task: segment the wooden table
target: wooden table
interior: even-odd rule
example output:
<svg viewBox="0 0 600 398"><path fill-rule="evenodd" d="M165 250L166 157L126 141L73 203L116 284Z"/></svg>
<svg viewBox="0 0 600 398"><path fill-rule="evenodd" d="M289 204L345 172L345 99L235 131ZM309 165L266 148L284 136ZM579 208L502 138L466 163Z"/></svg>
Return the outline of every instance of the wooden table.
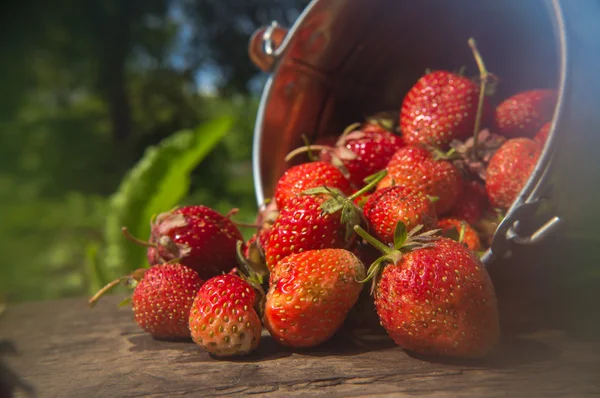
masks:
<svg viewBox="0 0 600 398"><path fill-rule="evenodd" d="M191 342L158 342L142 332L133 321L130 308L116 308L121 296L108 296L93 309L88 308L84 299L21 304L10 308L0 320L0 339L10 339L16 346L19 355L4 356L3 361L26 381L35 387L41 397L151 397L178 396L203 397L249 395L273 397L304 396L365 396L390 397L417 395L437 397L556 396L600 396L600 343L572 340L562 331L546 331L505 341L498 352L487 360L478 362L456 361L435 362L409 356L383 335L372 336L361 346L345 331L329 343L306 352L293 352L277 346L266 333L258 352L249 358L233 360L215 360Z"/></svg>

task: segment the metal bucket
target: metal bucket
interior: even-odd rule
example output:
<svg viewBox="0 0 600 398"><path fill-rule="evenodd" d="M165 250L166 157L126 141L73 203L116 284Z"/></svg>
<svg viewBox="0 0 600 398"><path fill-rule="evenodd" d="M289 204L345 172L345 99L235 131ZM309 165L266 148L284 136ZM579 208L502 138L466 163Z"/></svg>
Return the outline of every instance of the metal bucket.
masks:
<svg viewBox="0 0 600 398"><path fill-rule="evenodd" d="M449 1L433 0L410 1L388 0L313 0L289 31L275 23L256 32L250 41L249 54L254 63L263 70L271 73L263 92L254 132L253 171L257 200L259 204L272 195L276 181L289 166L284 160L286 154L303 143L302 134L312 139L343 131L344 127L378 111L399 109L404 95L427 68L454 70L465 64L471 75L476 74L477 69L467 43L468 37L474 37L489 69L502 79L497 92L498 98L505 98L521 90L550 87L558 89L558 99L550 133L538 163L529 180L497 229L490 247L481 259L487 266L495 259L509 257L515 245L528 245L539 242L561 226L563 220L555 214L543 214L541 221L538 210L543 201L551 164L560 138L557 133L566 96L567 78L567 45L563 12L558 0Z"/></svg>

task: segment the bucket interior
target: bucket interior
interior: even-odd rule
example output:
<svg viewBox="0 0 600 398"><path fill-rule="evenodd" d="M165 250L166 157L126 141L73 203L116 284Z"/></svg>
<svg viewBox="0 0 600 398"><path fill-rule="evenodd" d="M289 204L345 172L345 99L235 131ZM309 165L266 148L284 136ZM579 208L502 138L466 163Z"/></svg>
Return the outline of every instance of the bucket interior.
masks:
<svg viewBox="0 0 600 398"><path fill-rule="evenodd" d="M339 135L348 124L364 120L365 116L381 111L399 111L404 95L427 69L459 70L464 65L468 76L478 76L478 71L467 41L470 36L474 38L489 70L500 79L494 100L498 102L519 91L536 88L557 88L559 65L557 38L554 26L555 17L550 2L542 0L514 0L492 1L470 0L453 1L433 0L408 1L392 0L348 0L328 1L320 0L312 3L290 33L289 42L265 92L257 126L258 139L255 149L255 175L262 190L256 194L259 202L273 194L276 181L290 165L283 160L289 151L303 144L302 135L312 140L325 135Z"/></svg>

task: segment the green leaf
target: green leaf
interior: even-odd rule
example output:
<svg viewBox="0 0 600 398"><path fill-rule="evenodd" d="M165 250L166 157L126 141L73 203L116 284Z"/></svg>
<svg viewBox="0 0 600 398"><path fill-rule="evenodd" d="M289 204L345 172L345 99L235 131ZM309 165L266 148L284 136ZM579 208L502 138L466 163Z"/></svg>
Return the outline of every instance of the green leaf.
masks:
<svg viewBox="0 0 600 398"><path fill-rule="evenodd" d="M399 221L396 226L394 233L394 248L399 249L403 246L406 241L408 237L408 233L407 229L405 225L402 221Z"/></svg>
<svg viewBox="0 0 600 398"><path fill-rule="evenodd" d="M118 305L118 307L123 307L129 305L131 302L131 297L127 297L121 301Z"/></svg>
<svg viewBox="0 0 600 398"><path fill-rule="evenodd" d="M110 280L136 269L146 266L146 249L128 241L121 235L121 227L126 226L133 235L146 240L150 232L150 221L153 215L166 211L178 205L188 193L190 186L190 174L228 132L234 123L231 117L223 117L206 123L193 130L184 130L176 133L162 141L159 145L147 149L142 159L127 173L118 190L111 199L104 232L107 245L105 263L107 270L107 279Z"/></svg>

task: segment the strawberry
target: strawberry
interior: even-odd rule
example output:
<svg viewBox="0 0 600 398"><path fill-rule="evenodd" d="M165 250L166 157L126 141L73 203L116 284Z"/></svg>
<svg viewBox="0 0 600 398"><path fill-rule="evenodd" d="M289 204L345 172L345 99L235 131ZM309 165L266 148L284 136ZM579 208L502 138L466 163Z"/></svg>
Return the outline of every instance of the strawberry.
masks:
<svg viewBox="0 0 600 398"><path fill-rule="evenodd" d="M158 215L151 224L151 234L148 242L142 241L130 235L125 226L123 232L127 238L136 243L147 247L147 257L150 265L160 264L176 259L183 264L197 271L204 280L232 269L236 262L236 242L244 238L235 223L228 218L238 210L234 209L225 217L207 206L199 205L181 207Z"/></svg>
<svg viewBox="0 0 600 398"><path fill-rule="evenodd" d="M264 247L267 266L271 272L276 263L291 254L315 249L336 248L343 248L347 246L340 212L329 214L321 210L321 205L331 198L329 195L300 195L291 198L287 205L282 209L269 234L269 238Z"/></svg>
<svg viewBox="0 0 600 398"><path fill-rule="evenodd" d="M549 89L538 89L521 92L510 97L499 104L495 112L495 123L497 131L508 138L523 137L533 137L545 123L552 119L553 114L557 99L557 94L555 90Z"/></svg>
<svg viewBox="0 0 600 398"><path fill-rule="evenodd" d="M283 345L298 348L313 347L330 339L343 323L348 313L357 301L363 285L357 281L365 277L365 267L355 255L345 249L321 249L319 250L310 250L290 255L279 262L270 277L270 288L267 294L264 319L265 326L276 341Z"/></svg>
<svg viewBox="0 0 600 398"><path fill-rule="evenodd" d="M356 187L361 187L365 185L365 179L369 176L378 172L385 168L385 167L395 151L405 145L403 139L399 136L387 131L379 125L374 123L365 123L362 127L355 125L350 126L344 134L338 140L334 149L330 150L324 149L321 153L321 159L333 162L333 164L347 171L351 183Z"/></svg>
<svg viewBox="0 0 600 398"><path fill-rule="evenodd" d="M354 242L353 226L361 223L361 212L356 206L354 201L364 194L371 191L387 174L386 169L368 177L368 184L356 192L347 197L339 190L326 187L319 187L308 189L292 199L282 210L270 231L268 241L264 248L267 266L271 272L274 266L288 255L304 251L329 248L350 248Z"/></svg>
<svg viewBox="0 0 600 398"><path fill-rule="evenodd" d="M450 213L451 217L465 220L468 224L474 224L481 218L488 206L488 201L484 185L479 182L474 180L470 180L464 184L464 190L461 198Z"/></svg>
<svg viewBox="0 0 600 398"><path fill-rule="evenodd" d="M475 229L464 220L455 218L446 218L438 220L438 226L442 231L444 233L453 232L457 235L455 240L463 244L472 251L477 251L481 250L481 244L479 236Z"/></svg>
<svg viewBox="0 0 600 398"><path fill-rule="evenodd" d="M534 137L534 141L535 141L542 146L544 145L547 140L550 129L552 125L552 122L548 122L542 126L539 130Z"/></svg>
<svg viewBox="0 0 600 398"><path fill-rule="evenodd" d="M156 338L169 339L185 338L190 336L188 325L189 312L197 292L204 283L196 271L184 265L176 263L167 263L154 266L146 270L134 290L131 301L135 320L141 328Z"/></svg>
<svg viewBox="0 0 600 398"><path fill-rule="evenodd" d="M527 138L514 138L505 142L497 151L491 159L486 170L486 189L488 197L492 206L505 210L509 208L516 198L526 183L536 164L541 152L541 148L539 144L532 140Z"/></svg>
<svg viewBox="0 0 600 398"><path fill-rule="evenodd" d="M343 175L341 171L331 164L323 161L316 161L312 162L304 163L289 168L278 181L275 190L275 200L279 209L283 209L292 198L307 189L322 186L327 186L331 188L336 188L346 194L352 193L352 188L347 178Z"/></svg>
<svg viewBox="0 0 600 398"><path fill-rule="evenodd" d="M368 234L358 226L354 228L359 235L380 249L385 254L369 268L368 278L373 278L373 290L376 309L382 325L394 342L405 349L419 354L470 358L485 356L498 344L500 334L496 295L489 274L473 252L454 240L443 237L433 237L433 230L416 236L417 228L407 232L403 224L399 223L395 233L394 247L390 248Z"/></svg>
<svg viewBox="0 0 600 398"><path fill-rule="evenodd" d="M419 79L415 85L410 89L404 98L401 108L399 123L406 144L424 144L445 147L454 139L463 140L474 132L479 99L479 85L467 78L447 71L440 70L429 73ZM482 108L483 116L487 115L489 107L485 98Z"/></svg>
<svg viewBox="0 0 600 398"><path fill-rule="evenodd" d="M438 198L435 206L438 215L446 213L452 209L459 199L463 191L463 179L460 172L451 162L442 159L436 160L428 150L419 146L408 145L400 149L395 153L386 167L389 175L378 184L377 189L382 189L392 184L403 185L419 192Z"/></svg>
<svg viewBox="0 0 600 398"><path fill-rule="evenodd" d="M262 327L260 317L254 308L260 301L260 297L252 284L236 274L236 269L227 274L216 276L210 279L198 290L188 315L192 339L211 354L222 357L248 354L255 350L259 345Z"/></svg>
<svg viewBox="0 0 600 398"><path fill-rule="evenodd" d="M436 228L437 218L433 202L423 193L401 185L396 185L378 190L370 196L363 209L364 214L376 236L385 243L393 243L393 233L398 221L404 222L408 228L412 228L420 224L424 224L429 229Z"/></svg>

